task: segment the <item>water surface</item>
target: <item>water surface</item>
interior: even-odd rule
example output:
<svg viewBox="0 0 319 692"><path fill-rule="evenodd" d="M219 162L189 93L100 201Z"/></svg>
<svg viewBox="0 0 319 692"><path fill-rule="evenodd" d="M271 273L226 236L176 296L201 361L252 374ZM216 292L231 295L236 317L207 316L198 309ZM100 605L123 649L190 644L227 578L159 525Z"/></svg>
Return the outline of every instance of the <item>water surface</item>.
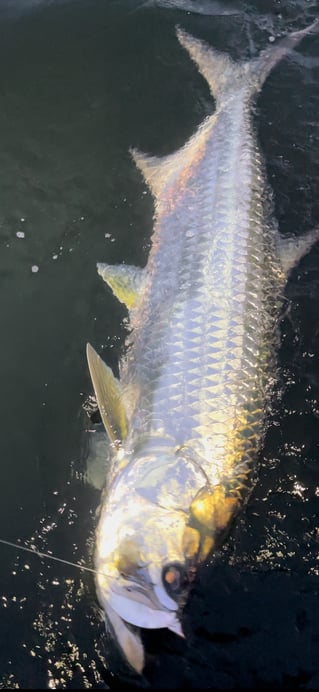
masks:
<svg viewBox="0 0 319 692"><path fill-rule="evenodd" d="M318 13L314 2L243 1L241 15L218 17L145 6L131 0L14 0L2 0L0 15L0 189L1 443L1 537L92 566L95 519L100 494L84 482L85 456L93 425L81 407L91 392L84 345L90 340L115 370L125 334L124 309L117 304L95 273L95 261L146 263L152 224L152 200L127 152L131 145L161 156L180 147L214 106L208 88L175 38L174 27L177 23L238 59L254 55L277 33L309 24ZM252 497L222 550L200 574L185 613L186 644L167 632L151 633L147 640L150 659L146 680L138 679L127 669L100 620L92 575L1 546L0 577L1 631L0 688L114 688L128 686L162 688L252 688L256 686L308 688L319 687L319 560L319 250L317 246L293 274L286 289L287 309L281 324L280 378ZM269 78L257 103L256 123L274 193L276 213L282 233L302 233L319 223L319 38L308 37L293 60L283 62Z"/></svg>

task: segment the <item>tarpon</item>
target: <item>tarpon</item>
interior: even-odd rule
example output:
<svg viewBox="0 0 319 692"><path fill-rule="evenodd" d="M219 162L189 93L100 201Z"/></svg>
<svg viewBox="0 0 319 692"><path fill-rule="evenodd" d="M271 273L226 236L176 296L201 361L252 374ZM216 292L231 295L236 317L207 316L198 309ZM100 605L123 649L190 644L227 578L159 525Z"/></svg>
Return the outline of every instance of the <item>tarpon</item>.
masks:
<svg viewBox="0 0 319 692"><path fill-rule="evenodd" d="M197 566L219 545L249 492L265 426L265 408L276 372L275 356L278 345L278 322L283 291L290 271L319 238L319 229L300 237L281 237L272 214L271 194L266 181L262 157L257 144L251 114L252 104L272 68L307 34L318 29L318 20L310 27L291 34L263 50L258 58L240 64L178 28L177 37L210 85L217 107L179 151L161 159L132 151L132 155L154 197L155 217L151 249L146 268L98 264L98 271L118 299L128 307L131 329L125 355L121 361L119 380L88 344L88 362L101 415L111 442L112 460L96 535L95 561L97 594L105 614L129 663L139 672L144 668L144 652L138 628L168 628L182 636L181 613Z"/></svg>

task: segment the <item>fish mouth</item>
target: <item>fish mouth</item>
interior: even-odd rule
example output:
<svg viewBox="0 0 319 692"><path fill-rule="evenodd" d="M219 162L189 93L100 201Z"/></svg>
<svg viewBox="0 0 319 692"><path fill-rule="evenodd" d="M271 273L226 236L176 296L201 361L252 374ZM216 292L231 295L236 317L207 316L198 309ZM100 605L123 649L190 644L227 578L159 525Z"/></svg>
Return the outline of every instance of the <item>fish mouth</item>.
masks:
<svg viewBox="0 0 319 692"><path fill-rule="evenodd" d="M117 613L108 603L105 609L105 613L113 631L116 640L126 659L130 665L137 673L141 674L145 665L145 657L144 648L138 630L133 630Z"/></svg>
<svg viewBox="0 0 319 692"><path fill-rule="evenodd" d="M138 628L151 629L159 629L166 628L172 631L176 634L184 638L181 624L177 616L176 610L172 610L155 608L152 603L141 602L142 599L136 600L134 592L131 596L123 595L112 591L109 595L108 601L105 605L105 611L112 627L118 644L122 650L128 662L135 671L141 675L145 664L145 656L144 649Z"/></svg>

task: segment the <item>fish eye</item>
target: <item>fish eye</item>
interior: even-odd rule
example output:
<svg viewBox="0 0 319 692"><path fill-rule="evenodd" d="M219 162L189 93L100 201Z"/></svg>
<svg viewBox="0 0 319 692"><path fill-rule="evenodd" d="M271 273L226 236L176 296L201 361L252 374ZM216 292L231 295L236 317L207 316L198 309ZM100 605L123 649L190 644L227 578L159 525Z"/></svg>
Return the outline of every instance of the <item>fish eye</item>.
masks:
<svg viewBox="0 0 319 692"><path fill-rule="evenodd" d="M164 586L168 594L173 596L179 594L183 589L185 584L186 578L186 574L183 565L177 562L167 565L163 568L162 577Z"/></svg>

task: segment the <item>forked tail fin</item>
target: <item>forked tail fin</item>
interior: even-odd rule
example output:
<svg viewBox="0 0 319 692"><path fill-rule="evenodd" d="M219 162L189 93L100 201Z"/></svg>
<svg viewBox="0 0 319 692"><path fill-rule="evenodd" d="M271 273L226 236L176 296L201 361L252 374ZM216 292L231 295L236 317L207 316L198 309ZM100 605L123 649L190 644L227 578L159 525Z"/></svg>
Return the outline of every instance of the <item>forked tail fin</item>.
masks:
<svg viewBox="0 0 319 692"><path fill-rule="evenodd" d="M260 53L259 57L242 63L237 63L225 53L217 51L205 42L193 37L180 28L177 28L177 37L181 44L188 52L190 56L209 85L210 89L218 104L226 93L238 85L245 83L250 86L251 95L258 93L270 72L280 60L286 56L292 49L296 47L303 38L309 34L319 32L319 18L310 25L304 29L289 34L279 40L274 44L270 45Z"/></svg>

